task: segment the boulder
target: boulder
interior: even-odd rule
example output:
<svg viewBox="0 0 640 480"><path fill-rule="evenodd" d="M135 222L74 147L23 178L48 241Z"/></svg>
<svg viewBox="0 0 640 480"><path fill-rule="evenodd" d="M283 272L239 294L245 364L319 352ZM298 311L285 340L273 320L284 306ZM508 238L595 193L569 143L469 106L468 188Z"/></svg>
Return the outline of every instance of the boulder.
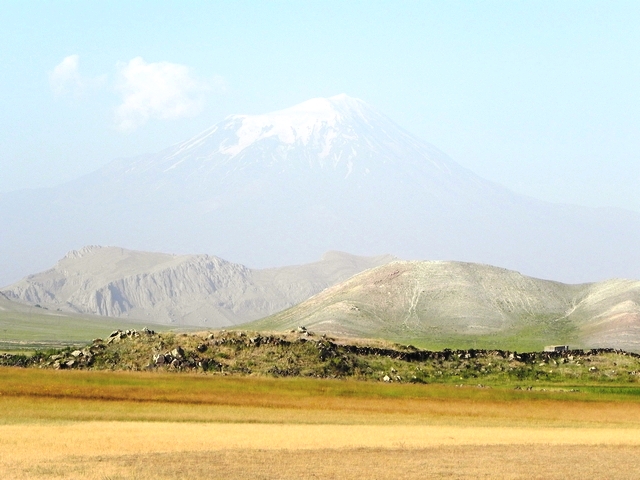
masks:
<svg viewBox="0 0 640 480"><path fill-rule="evenodd" d="M183 349L179 346L177 347L171 351L171 355L175 358L178 359L183 358L185 353Z"/></svg>

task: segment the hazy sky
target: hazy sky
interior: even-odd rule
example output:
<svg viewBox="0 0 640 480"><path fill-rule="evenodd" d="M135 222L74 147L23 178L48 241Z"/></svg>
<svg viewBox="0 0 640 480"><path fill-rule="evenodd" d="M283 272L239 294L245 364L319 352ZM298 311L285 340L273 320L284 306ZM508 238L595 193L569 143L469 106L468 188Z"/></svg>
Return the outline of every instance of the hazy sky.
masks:
<svg viewBox="0 0 640 480"><path fill-rule="evenodd" d="M399 2L74 2L0 1L0 191L54 185L86 173L117 157L153 152L190 137L232 113L266 113L315 97L345 93L371 103L408 130L448 153L453 159L481 175L523 193L549 200L597 206L613 205L640 211L640 2L585 1Z"/></svg>

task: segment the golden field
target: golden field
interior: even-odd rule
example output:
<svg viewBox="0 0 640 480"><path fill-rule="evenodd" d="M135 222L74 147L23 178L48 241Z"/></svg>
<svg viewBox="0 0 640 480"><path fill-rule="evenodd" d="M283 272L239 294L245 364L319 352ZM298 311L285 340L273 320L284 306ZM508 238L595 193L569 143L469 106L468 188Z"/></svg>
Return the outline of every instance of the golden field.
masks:
<svg viewBox="0 0 640 480"><path fill-rule="evenodd" d="M245 377L216 377L186 374L63 371L7 368L0 369L0 478L24 479L75 478L104 479L306 478L604 478L640 478L640 463L635 460L640 448L640 397L631 389L627 394L556 390L515 391L511 389L421 385L383 384L338 380L276 379Z"/></svg>

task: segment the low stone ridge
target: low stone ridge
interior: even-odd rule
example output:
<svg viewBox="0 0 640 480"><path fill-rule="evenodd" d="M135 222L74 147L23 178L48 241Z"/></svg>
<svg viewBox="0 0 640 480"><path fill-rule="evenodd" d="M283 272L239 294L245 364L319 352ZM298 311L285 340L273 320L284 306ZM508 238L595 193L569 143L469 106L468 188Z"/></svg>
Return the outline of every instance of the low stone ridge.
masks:
<svg viewBox="0 0 640 480"><path fill-rule="evenodd" d="M480 349L431 351L385 342L356 342L316 334L305 328L282 334L241 331L217 331L192 334L156 333L151 330L119 330L112 333L106 341L95 339L92 344L78 350L64 349L53 352L36 352L33 356L0 354L0 365L9 366L63 369L83 369L136 370L197 373L216 375L249 375L281 377L346 378L386 382L415 383L496 382L587 382L640 383L640 355L613 349L572 350L559 352L520 352Z"/></svg>

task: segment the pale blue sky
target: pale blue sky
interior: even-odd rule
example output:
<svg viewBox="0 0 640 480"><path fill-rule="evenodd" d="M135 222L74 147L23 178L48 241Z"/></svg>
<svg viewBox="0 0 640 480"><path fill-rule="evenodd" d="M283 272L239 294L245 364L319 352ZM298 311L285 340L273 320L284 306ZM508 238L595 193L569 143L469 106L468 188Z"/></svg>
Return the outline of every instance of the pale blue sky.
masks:
<svg viewBox="0 0 640 480"><path fill-rule="evenodd" d="M0 1L0 191L53 185L88 172L117 157L153 152L196 134L231 113L264 113L316 97L345 93L371 103L409 131L439 147L459 163L514 190L548 200L598 206L618 206L640 211L640 2L539 1L447 2L50 2ZM174 81L160 92L146 84L162 78Z"/></svg>

